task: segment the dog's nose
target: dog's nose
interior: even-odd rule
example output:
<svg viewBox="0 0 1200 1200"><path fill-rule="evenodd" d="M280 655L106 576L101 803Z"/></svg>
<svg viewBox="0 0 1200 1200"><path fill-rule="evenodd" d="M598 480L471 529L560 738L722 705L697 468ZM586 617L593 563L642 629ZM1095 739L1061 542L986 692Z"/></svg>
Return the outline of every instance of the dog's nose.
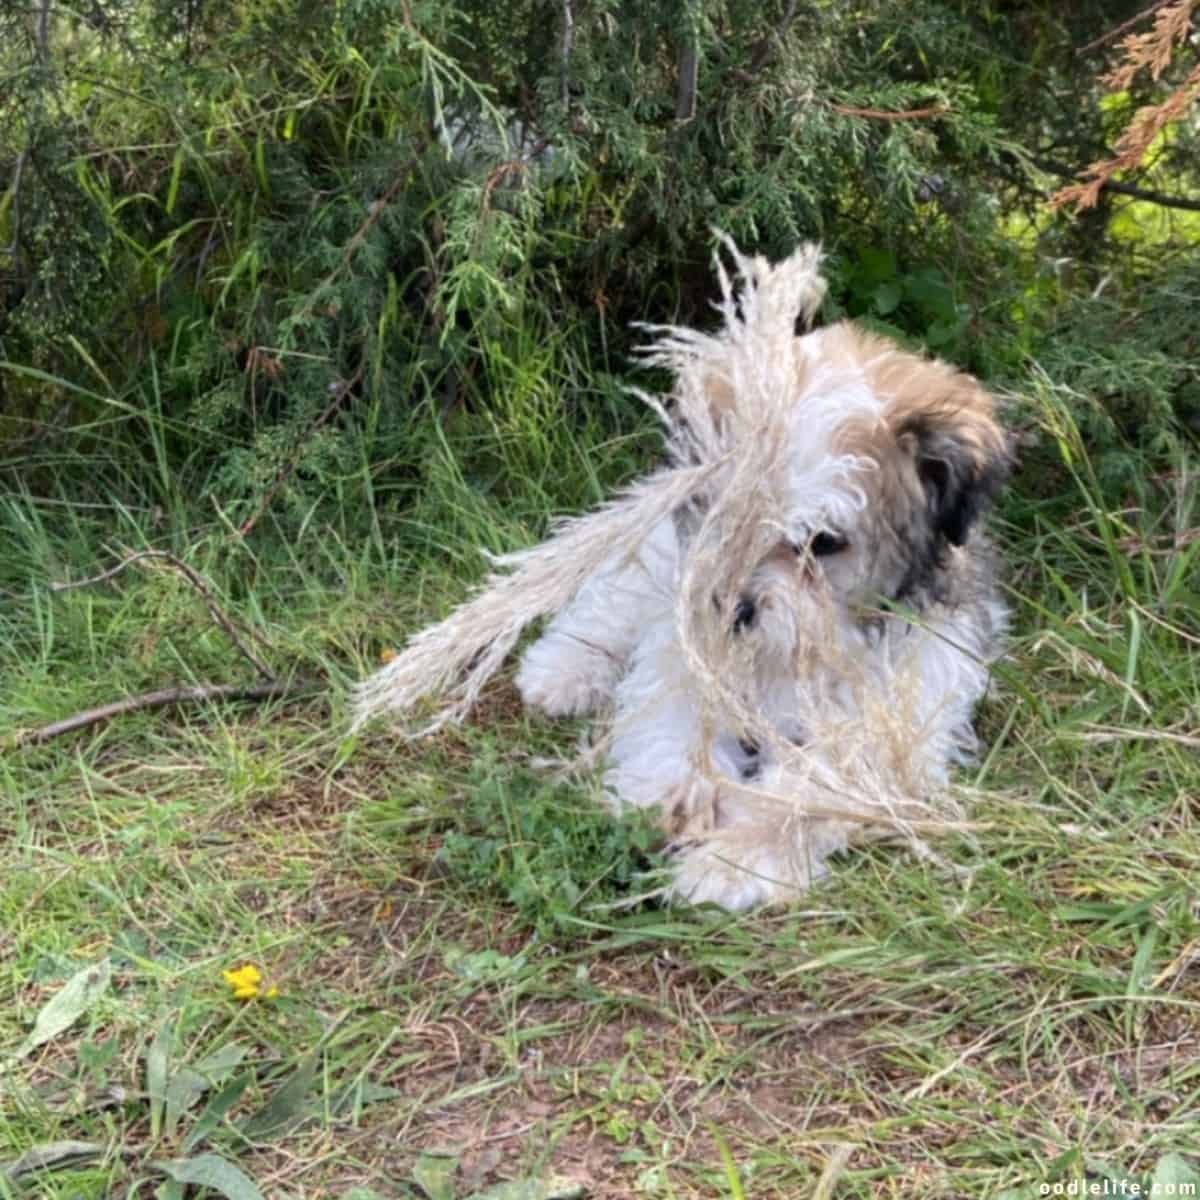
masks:
<svg viewBox="0 0 1200 1200"><path fill-rule="evenodd" d="M749 596L741 596L734 611L733 632L738 633L748 628L753 624L756 614L756 604Z"/></svg>

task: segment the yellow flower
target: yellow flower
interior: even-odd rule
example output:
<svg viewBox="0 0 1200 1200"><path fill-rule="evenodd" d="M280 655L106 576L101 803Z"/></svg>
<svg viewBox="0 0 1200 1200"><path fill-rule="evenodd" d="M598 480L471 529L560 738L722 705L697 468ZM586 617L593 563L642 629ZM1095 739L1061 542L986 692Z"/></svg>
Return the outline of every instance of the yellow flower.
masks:
<svg viewBox="0 0 1200 1200"><path fill-rule="evenodd" d="M396 650L389 648L383 648L379 655L380 661L385 665L393 661L397 656Z"/></svg>
<svg viewBox="0 0 1200 1200"><path fill-rule="evenodd" d="M278 988L272 984L263 989L262 984L263 979L261 971L252 964L246 964L236 969L222 971L223 977L232 990L235 998L241 1000L249 1000L261 995L264 998L275 998L278 994Z"/></svg>

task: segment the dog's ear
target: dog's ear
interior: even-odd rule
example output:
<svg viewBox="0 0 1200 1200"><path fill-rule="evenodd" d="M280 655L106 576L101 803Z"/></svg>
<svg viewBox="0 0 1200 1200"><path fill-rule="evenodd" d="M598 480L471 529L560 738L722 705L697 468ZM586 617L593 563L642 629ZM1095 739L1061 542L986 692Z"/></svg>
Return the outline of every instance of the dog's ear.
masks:
<svg viewBox="0 0 1200 1200"><path fill-rule="evenodd" d="M925 497L931 528L952 545L961 546L966 542L976 522L984 514L999 493L1011 470L1012 458L1001 431L989 415L970 409L929 409L907 413L897 431L897 440L903 452L910 456Z"/></svg>

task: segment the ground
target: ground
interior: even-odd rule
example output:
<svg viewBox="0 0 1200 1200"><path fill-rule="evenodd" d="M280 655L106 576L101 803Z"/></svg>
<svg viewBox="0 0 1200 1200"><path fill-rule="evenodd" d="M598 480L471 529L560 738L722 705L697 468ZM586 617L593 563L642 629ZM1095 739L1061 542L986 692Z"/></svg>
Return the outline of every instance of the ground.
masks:
<svg viewBox="0 0 1200 1200"><path fill-rule="evenodd" d="M422 1197L426 1200L590 1198L1038 1197L1087 1180L1113 1194L1200 1195L1195 1148L1200 1142L1200 930L1193 878L1200 853L1194 515L1189 490L1173 489L1180 506L1168 521L1087 507L1072 528L1041 526L1034 503L999 526L1015 618L1012 646L979 717L985 757L957 780L971 823L931 840L925 855L896 842L848 853L800 906L743 916L662 906L653 900L655 848L645 829L615 825L594 806L594 780L554 783L542 759L574 752L580 727L526 717L503 678L468 725L410 743L382 725L347 736L346 686L463 584L449 578L396 606L376 576L331 583L264 572L244 594L216 552L191 554L222 607L263 632L277 661L291 653L324 672L321 689L294 700L185 706L132 713L34 746L19 731L180 676L231 680L249 671L188 583L159 564L98 586L47 595L35 580L82 576L97 544L80 544L76 567L51 556L17 565L36 584L4 613L7 734L0 763L0 1067L0 1196ZM238 998L225 975L250 965L257 975Z"/></svg>

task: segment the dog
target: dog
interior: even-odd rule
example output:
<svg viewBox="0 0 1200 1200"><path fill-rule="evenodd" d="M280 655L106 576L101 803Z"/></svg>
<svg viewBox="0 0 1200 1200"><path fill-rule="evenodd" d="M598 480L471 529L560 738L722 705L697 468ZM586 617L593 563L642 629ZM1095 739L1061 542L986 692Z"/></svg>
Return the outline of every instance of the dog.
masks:
<svg viewBox="0 0 1200 1200"><path fill-rule="evenodd" d="M419 693L445 690L459 671L473 676L448 719L458 719L515 644L516 631L538 615L550 615L544 631L522 654L514 682L527 708L552 717L598 717L608 758L603 792L611 805L654 809L670 838L670 897L737 910L793 899L827 871L829 857L881 830L918 836L955 809L946 789L951 766L968 762L977 748L972 715L1003 645L1007 616L982 522L1009 473L1012 458L991 397L973 377L845 321L797 335L796 324L811 319L824 291L818 248L804 245L781 264L744 256L729 242L740 287L719 267L724 325L716 334L662 327L646 358L676 376L670 409L647 395L668 426L668 462L599 514L569 522L541 547L507 558L476 599L424 636L360 694L359 720L382 707L408 708Z"/></svg>

